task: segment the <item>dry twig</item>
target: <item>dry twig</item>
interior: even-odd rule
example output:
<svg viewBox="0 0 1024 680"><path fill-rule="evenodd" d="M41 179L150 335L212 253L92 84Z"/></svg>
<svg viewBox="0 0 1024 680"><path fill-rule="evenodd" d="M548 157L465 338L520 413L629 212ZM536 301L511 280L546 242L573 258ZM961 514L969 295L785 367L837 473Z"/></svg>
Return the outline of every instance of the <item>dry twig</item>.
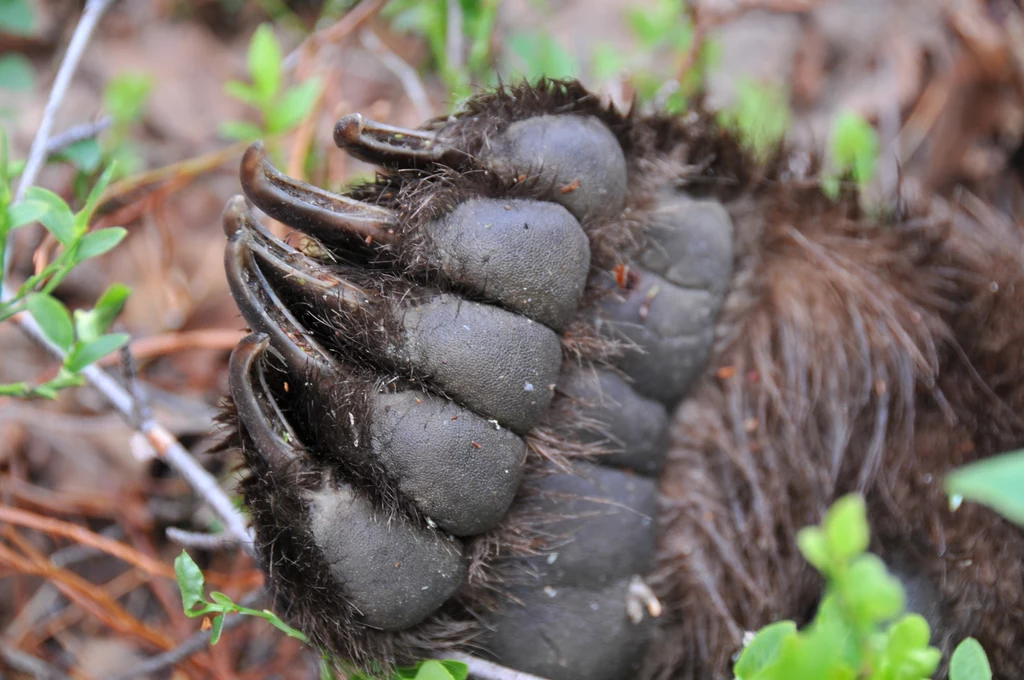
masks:
<svg viewBox="0 0 1024 680"><path fill-rule="evenodd" d="M426 120L433 117L432 108L424 86L416 70L404 61L387 47L371 29L364 29L359 36L363 46L374 54L400 81L406 93L416 110L419 119Z"/></svg>

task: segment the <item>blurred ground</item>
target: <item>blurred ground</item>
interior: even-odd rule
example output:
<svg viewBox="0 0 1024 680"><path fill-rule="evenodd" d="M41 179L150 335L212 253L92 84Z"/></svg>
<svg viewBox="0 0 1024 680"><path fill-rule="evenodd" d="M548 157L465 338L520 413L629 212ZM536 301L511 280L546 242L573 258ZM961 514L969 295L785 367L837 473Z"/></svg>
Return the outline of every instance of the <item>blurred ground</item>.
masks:
<svg viewBox="0 0 1024 680"><path fill-rule="evenodd" d="M223 277L220 209L238 189L236 171L240 150L219 136L219 123L252 115L223 92L226 80L244 77L247 39L269 6L213 0L123 0L103 19L57 120L58 131L100 116L104 87L123 72L146 72L155 84L143 119L130 136L148 172L214 154L201 173L175 172L110 200L101 222L129 227L127 242L109 255L82 266L57 292L69 305L88 304L112 281L127 282L135 291L119 323L134 336L133 347L152 407L160 420L213 471L231 480L225 462L205 453L212 443L212 416L226 385L225 362L242 326ZM804 148L822 148L837 112L854 109L878 127L883 162L874 191L891 195L899 178L905 191L939 191L984 209L1009 211L1018 203L1024 111L1021 104L1024 57L1024 14L1011 0L833 0L706 0L696 7L698 34L715 43L720 57L708 77L709 102L727 107L743 77L786 87L795 116L790 139ZM199 622L185 618L169 565L180 550L163 535L168 525L202 532L215 528L214 518L89 387L66 392L55 402L0 402L0 677L112 677L158 651L174 648L198 629ZM424 61L429 54L422 40L392 32L386 21L372 15L361 28L323 42L299 61L297 75L319 75L327 85L316 114L282 145L290 174L300 174L307 147L323 147L310 179L331 188L369 169L331 150L331 125L340 116L356 110L393 124L416 125L420 119L405 84L356 34L368 26L404 61L420 68L433 115L447 112L445 89ZM622 95L629 83L594 81L587 61L599 41L627 53L638 48L623 13L657 0L509 0L502 5L495 34L497 51L510 36L544 27L575 56L590 84ZM257 620L234 629L216 647L146 677L238 678L315 677L315 666L296 643ZM67 0L36 0L36 31L28 38L0 34L0 52L21 51L32 59L38 86L29 94L0 94L16 116L6 121L16 158L25 156L81 4ZM45 379L57 367L9 324L0 328L0 382ZM259 588L260 578L249 560L231 551L190 550L224 592L237 599ZM56 163L43 174L41 184L70 197L73 171ZM20 242L14 276L27 276L42 235ZM98 551L96 533L120 541L134 558L133 564ZM668 54L661 65L670 75L685 67L687 54ZM278 34L291 50L303 35L278 21ZM296 20L311 26L316 3L302 2ZM71 523L94 533L74 532Z"/></svg>

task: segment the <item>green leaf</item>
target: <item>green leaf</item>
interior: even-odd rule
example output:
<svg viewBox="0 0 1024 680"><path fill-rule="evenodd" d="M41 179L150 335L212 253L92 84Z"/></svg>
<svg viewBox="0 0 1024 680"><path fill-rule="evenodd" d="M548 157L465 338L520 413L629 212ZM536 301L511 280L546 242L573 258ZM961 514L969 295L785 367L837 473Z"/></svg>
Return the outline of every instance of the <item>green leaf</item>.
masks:
<svg viewBox="0 0 1024 680"><path fill-rule="evenodd" d="M861 554L850 565L843 577L842 588L844 600L848 602L858 622L875 623L890 620L901 614L905 606L905 593L901 582L889 573L884 563L880 558L873 554Z"/></svg>
<svg viewBox="0 0 1024 680"><path fill-rule="evenodd" d="M258 139L265 136L262 128L254 124L241 121L229 121L222 123L219 127L219 132L224 138L249 141Z"/></svg>
<svg viewBox="0 0 1024 680"><path fill-rule="evenodd" d="M649 49L655 47L666 35L666 29L670 31L671 27L657 21L658 17L649 12L649 8L635 8L627 11L627 20L632 31L644 47Z"/></svg>
<svg viewBox="0 0 1024 680"><path fill-rule="evenodd" d="M547 33L536 34L516 33L508 36L508 44L513 53L520 59L524 67L523 74L527 80L534 81L542 77L557 78L567 78L572 76L579 70L571 54Z"/></svg>
<svg viewBox="0 0 1024 680"><path fill-rule="evenodd" d="M39 187L30 187L25 194L26 200L38 201L46 204L48 209L39 219L49 232L53 234L59 243L66 246L74 240L74 216L67 204L60 196L46 189Z"/></svg>
<svg viewBox="0 0 1024 680"><path fill-rule="evenodd" d="M620 74L626 66L626 58L619 50L612 45L607 43L600 43L594 49L591 57L592 65L592 70L594 78L603 81L618 78Z"/></svg>
<svg viewBox="0 0 1024 680"><path fill-rule="evenodd" d="M1020 493L1024 486L1024 449L981 460L960 468L947 476L945 483L947 493L988 506L1015 523L1024 525L1024 493Z"/></svg>
<svg viewBox="0 0 1024 680"><path fill-rule="evenodd" d="M83 172L91 174L98 169L103 157L103 150L99 142L95 137L76 142L68 146L54 157L70 163Z"/></svg>
<svg viewBox="0 0 1024 680"><path fill-rule="evenodd" d="M203 592L205 583L203 573L185 550L174 560L174 565L178 583L182 596L183 609L186 614L192 616L195 605L203 602Z"/></svg>
<svg viewBox="0 0 1024 680"><path fill-rule="evenodd" d="M824 521L824 528L828 544L829 553L833 559L845 562L867 550L870 536L867 518L866 504L862 496L850 494L836 501L829 510Z"/></svg>
<svg viewBox="0 0 1024 680"><path fill-rule="evenodd" d="M36 200L25 200L13 205L8 208L9 228L14 229L19 227L39 220L49 209L48 205L44 202Z"/></svg>
<svg viewBox="0 0 1024 680"><path fill-rule="evenodd" d="M210 645L216 645L221 636L223 628L225 616L223 613L214 617L212 621L211 635L210 638Z"/></svg>
<svg viewBox="0 0 1024 680"><path fill-rule="evenodd" d="M17 35L31 35L34 31L34 17L29 2L25 0L0 0L0 30Z"/></svg>
<svg viewBox="0 0 1024 680"><path fill-rule="evenodd" d="M950 665L950 680L991 680L992 672L985 651L979 642L973 638L968 637L959 644L951 656Z"/></svg>
<svg viewBox="0 0 1024 680"><path fill-rule="evenodd" d="M825 532L816 527L807 527L797 532L797 543L800 551L810 564L823 574L829 573L831 564Z"/></svg>
<svg viewBox="0 0 1024 680"><path fill-rule="evenodd" d="M74 314L76 334L79 340L85 342L90 342L98 338L108 330L116 317L120 314L131 292L129 287L120 283L114 283L101 296L92 310L76 310Z"/></svg>
<svg viewBox="0 0 1024 680"><path fill-rule="evenodd" d="M875 174L879 149L877 134L872 126L861 116L852 112L843 112L837 119L833 127L830 152L833 164L840 174L850 172L856 182L863 184L871 180Z"/></svg>
<svg viewBox="0 0 1024 680"><path fill-rule="evenodd" d="M34 72L30 61L23 54L11 53L0 56L0 89L14 91L31 91L35 83Z"/></svg>
<svg viewBox="0 0 1024 680"><path fill-rule="evenodd" d="M415 680L454 680L453 676L441 662L434 660L429 660L423 662L419 665L415 676Z"/></svg>
<svg viewBox="0 0 1024 680"><path fill-rule="evenodd" d="M791 621L782 621L763 627L743 650L734 668L734 673L738 680L751 680L768 667L777 661L784 642L789 637L797 634L796 624Z"/></svg>
<svg viewBox="0 0 1024 680"><path fill-rule="evenodd" d="M448 660L441 660L440 662L449 673L454 680L467 680L469 674L469 670L467 664L458 661Z"/></svg>
<svg viewBox="0 0 1024 680"><path fill-rule="evenodd" d="M111 164L101 175L86 197L85 205L74 217L74 229L77 236L84 235L88 230L89 224L102 196L113 177L115 170L115 164Z"/></svg>
<svg viewBox="0 0 1024 680"><path fill-rule="evenodd" d="M267 112L266 121L266 129L269 134L275 134L289 131L304 119L312 109L320 92L320 81L315 77L301 84L287 90L277 103Z"/></svg>
<svg viewBox="0 0 1024 680"><path fill-rule="evenodd" d="M146 74L132 73L125 73L114 78L107 86L103 95L104 108L112 117L117 124L125 125L135 122L141 118L144 112L146 101L153 87L153 79Z"/></svg>
<svg viewBox="0 0 1024 680"><path fill-rule="evenodd" d="M264 23L257 28L250 43L248 55L248 66L255 88L256 92L264 103L269 103L281 88L281 70L282 54L280 46L270 24Z"/></svg>
<svg viewBox="0 0 1024 680"><path fill-rule="evenodd" d="M29 294L26 301L28 311L41 328L45 336L52 342L66 352L71 346L74 341L74 333L71 315L63 304L51 296L41 293Z"/></svg>
<svg viewBox="0 0 1024 680"><path fill-rule="evenodd" d="M86 234L82 237L76 257L76 264L91 258L102 255L116 247L127 235L127 230L121 227L111 227L97 230Z"/></svg>
<svg viewBox="0 0 1024 680"><path fill-rule="evenodd" d="M218 591L211 591L210 596L211 600L216 603L224 606L233 607L235 603L233 601L230 597L223 593Z"/></svg>
<svg viewBox="0 0 1024 680"><path fill-rule="evenodd" d="M65 366L69 371L77 373L87 366L115 351L130 341L130 335L123 333L114 333L101 336L91 341L77 343L68 354L65 361Z"/></svg>
<svg viewBox="0 0 1024 680"><path fill-rule="evenodd" d="M905 616L888 630L887 652L889 657L896 659L904 657L911 651L927 647L930 639L930 627L926 620L918 614L913 613Z"/></svg>
<svg viewBox="0 0 1024 680"><path fill-rule="evenodd" d="M240 81L230 80L224 86L225 92L230 96L252 106L257 107L261 105L260 95L253 87Z"/></svg>

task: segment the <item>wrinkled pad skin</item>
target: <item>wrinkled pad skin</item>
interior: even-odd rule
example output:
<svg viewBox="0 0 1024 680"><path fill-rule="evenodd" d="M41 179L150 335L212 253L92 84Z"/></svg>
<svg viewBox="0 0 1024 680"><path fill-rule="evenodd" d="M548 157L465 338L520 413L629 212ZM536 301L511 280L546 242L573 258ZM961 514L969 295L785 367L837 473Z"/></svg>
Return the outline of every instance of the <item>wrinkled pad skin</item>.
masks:
<svg viewBox="0 0 1024 680"><path fill-rule="evenodd" d="M524 317L495 307L469 302L445 294L429 302L413 306L403 312L404 342L402 350L408 362L428 375L453 398L488 419L495 419L503 426L522 434L537 424L550 404L561 366L561 350L558 336L549 328Z"/></svg>
<svg viewBox="0 0 1024 680"><path fill-rule="evenodd" d="M562 205L580 220L603 214L613 215L623 208L627 186L627 168L624 154L616 138L606 126L595 118L571 115L543 115L515 122L493 140L484 157L495 171L506 176L515 177L521 173L538 178L542 185L552 187L549 199Z"/></svg>
<svg viewBox="0 0 1024 680"><path fill-rule="evenodd" d="M639 271L632 288L606 300L603 304L602 331L611 337L636 346L625 350L618 364L634 381L637 391L648 397L670 405L681 399L704 366L710 351L717 300L706 291L683 289L654 274Z"/></svg>
<svg viewBox="0 0 1024 680"><path fill-rule="evenodd" d="M404 517L393 517L373 507L369 501L346 486L335 489L326 489L312 494L310 514L313 537L334 577L367 625L386 630L401 630L417 624L443 604L466 578L467 566L458 543L443 537L439 533L416 528Z"/></svg>
<svg viewBox="0 0 1024 680"><path fill-rule="evenodd" d="M553 544L546 555L529 560L539 571L541 584L548 586L571 586L594 587L604 586L617 579L648 572L652 565L656 532L656 487L651 480L628 472L589 463L579 463L574 466L575 474L559 473L546 476L535 486L539 491L537 511L543 515L565 518L544 524L545 534L551 537Z"/></svg>
<svg viewBox="0 0 1024 680"><path fill-rule="evenodd" d="M577 399L587 419L594 421L595 425L578 427L574 433L580 441L598 446L605 451L596 461L603 464L628 468L649 476L658 474L663 467L668 441L668 412L661 403L643 397L636 393L623 377L609 370L594 371L576 371L563 377L560 387L568 394Z"/></svg>
<svg viewBox="0 0 1024 680"><path fill-rule="evenodd" d="M650 212L651 220L647 232L651 243L640 258L643 267L680 287L706 291L716 296L724 293L731 279L733 266L733 229L731 219L723 206L719 202L694 200L675 192L664 192L658 197L657 206Z"/></svg>
<svg viewBox="0 0 1024 680"><path fill-rule="evenodd" d="M398 483L399 488L428 517L444 530L454 535L465 536L481 533L496 525L506 512L521 482L527 447L518 436L449 401L423 393L401 392L376 396L371 427L371 448Z"/></svg>
<svg viewBox="0 0 1024 680"><path fill-rule="evenodd" d="M624 290L609 280L613 293L602 305L603 317L599 322L602 333L635 346L626 350L618 366L633 379L636 391L671 407L686 394L705 365L713 342L714 325L731 276L733 263L731 218L720 204L706 201L694 201L674 192L662 192L652 213L648 233L650 243L640 259L643 266L633 271Z"/></svg>
<svg viewBox="0 0 1024 680"><path fill-rule="evenodd" d="M446 276L499 303L507 309L523 314L556 330L564 328L573 316L582 296L590 264L589 241L576 219L563 207L552 203L524 200L474 199L463 203L430 227L429 231L437 265Z"/></svg>
<svg viewBox="0 0 1024 680"><path fill-rule="evenodd" d="M508 605L495 620L493 630L487 641L487 648L497 662L551 680L624 680L635 676L647 647L653 620L647 616L637 625L629 620L626 610L628 579L622 579L600 588L580 588L567 586L520 588L510 593L519 603Z"/></svg>
<svg viewBox="0 0 1024 680"><path fill-rule="evenodd" d="M616 679L630 677L645 650L651 623L649 616L634 624L627 615L628 582L632 576L646 573L652 568L655 540L656 489L652 481L626 472L588 463L578 463L573 474L559 473L542 478L535 487L538 493L535 510L538 514L563 518L542 525L553 544L545 554L528 560L533 571L528 584L511 589L511 600L496 616L486 647L499 661L552 680Z"/></svg>

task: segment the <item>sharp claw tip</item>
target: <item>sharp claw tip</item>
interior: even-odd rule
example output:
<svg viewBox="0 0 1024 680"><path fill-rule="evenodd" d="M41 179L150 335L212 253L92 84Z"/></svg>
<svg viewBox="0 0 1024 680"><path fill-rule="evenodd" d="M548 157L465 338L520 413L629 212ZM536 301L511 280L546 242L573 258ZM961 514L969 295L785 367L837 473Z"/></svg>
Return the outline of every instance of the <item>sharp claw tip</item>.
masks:
<svg viewBox="0 0 1024 680"><path fill-rule="evenodd" d="M241 163L241 173L243 177L254 175L266 158L266 153L264 145L261 141L256 141L247 148L243 155Z"/></svg>
<svg viewBox="0 0 1024 680"><path fill-rule="evenodd" d="M334 130L334 139L337 145L342 148L357 143L361 134L363 126L363 116L358 113L353 113L341 118L336 124Z"/></svg>
<svg viewBox="0 0 1024 680"><path fill-rule="evenodd" d="M234 195L226 204L223 214L223 226L226 237L230 238L241 229L248 212L245 197L241 195Z"/></svg>

